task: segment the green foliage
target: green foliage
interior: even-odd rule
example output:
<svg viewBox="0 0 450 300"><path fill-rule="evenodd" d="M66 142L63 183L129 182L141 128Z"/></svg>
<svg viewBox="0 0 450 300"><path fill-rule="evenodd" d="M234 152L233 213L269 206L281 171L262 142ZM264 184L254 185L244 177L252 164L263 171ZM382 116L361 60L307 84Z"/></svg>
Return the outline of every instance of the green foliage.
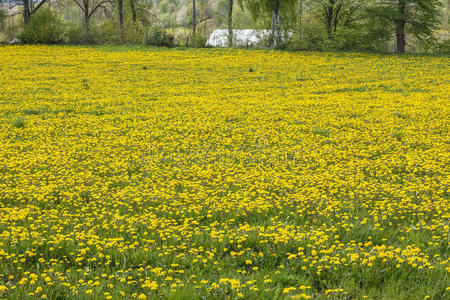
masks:
<svg viewBox="0 0 450 300"><path fill-rule="evenodd" d="M64 40L64 24L56 13L49 9L41 9L32 16L29 23L21 34L20 39L25 43L44 43L49 44L62 43Z"/></svg>
<svg viewBox="0 0 450 300"><path fill-rule="evenodd" d="M91 31L92 39L97 43L105 44L110 43L119 43L119 30L118 25L116 25L114 21L110 19L107 19L102 22L97 26L93 27Z"/></svg>
<svg viewBox="0 0 450 300"><path fill-rule="evenodd" d="M5 11L1 8L0 9L0 30L4 30L4 23L6 19L7 16ZM1 0L0 2L1 4Z"/></svg>
<svg viewBox="0 0 450 300"><path fill-rule="evenodd" d="M197 33L190 36L189 42L189 46L191 47L198 48L204 48L206 45L207 39L206 37L202 35Z"/></svg>
<svg viewBox="0 0 450 300"><path fill-rule="evenodd" d="M446 55L450 55L450 39L446 39L446 40L439 42L438 41L437 48L437 53Z"/></svg>
<svg viewBox="0 0 450 300"><path fill-rule="evenodd" d="M303 28L302 37L303 35L302 43L302 47L306 49L313 50L323 50L324 48L324 42L326 39L326 32L321 27L316 25L317 24L305 24L304 23Z"/></svg>
<svg viewBox="0 0 450 300"><path fill-rule="evenodd" d="M295 27L297 12L294 8L296 8L297 0L237 0L242 9L248 9L255 21L263 21L266 26L271 24L272 11L275 11L277 1L279 2L280 18L280 26L284 29L288 28L291 29Z"/></svg>
<svg viewBox="0 0 450 300"><path fill-rule="evenodd" d="M336 32L335 36L331 39L326 39L324 42L324 48L329 50L352 51L384 51L391 35L387 26L382 26L382 24L376 24L372 22L363 22L365 23L339 28Z"/></svg>
<svg viewBox="0 0 450 300"><path fill-rule="evenodd" d="M145 42L146 45L150 45L162 47L173 47L174 45L174 37L172 34L168 33L166 29L160 26L155 25L151 27L148 31L146 35Z"/></svg>
<svg viewBox="0 0 450 300"><path fill-rule="evenodd" d="M25 126L25 119L22 117L18 117L13 120L12 126L16 128L24 128Z"/></svg>
<svg viewBox="0 0 450 300"><path fill-rule="evenodd" d="M127 26L125 26L125 43L130 44L142 44L144 41L144 37L146 29L141 23L135 23Z"/></svg>
<svg viewBox="0 0 450 300"><path fill-rule="evenodd" d="M81 25L77 24L72 24L67 27L66 32L66 38L68 43L73 44L79 44L84 43L85 38L85 34L84 30Z"/></svg>
<svg viewBox="0 0 450 300"><path fill-rule="evenodd" d="M385 24L385 26L394 30L398 22L404 21L406 26L406 33L413 37L420 42L428 43L439 23L439 19L440 13L439 8L441 4L439 0L403 0L399 1L388 1L378 2L374 1L369 4L366 11L369 18L373 19L378 18L380 23ZM399 3L404 3L406 8L404 14L399 7Z"/></svg>

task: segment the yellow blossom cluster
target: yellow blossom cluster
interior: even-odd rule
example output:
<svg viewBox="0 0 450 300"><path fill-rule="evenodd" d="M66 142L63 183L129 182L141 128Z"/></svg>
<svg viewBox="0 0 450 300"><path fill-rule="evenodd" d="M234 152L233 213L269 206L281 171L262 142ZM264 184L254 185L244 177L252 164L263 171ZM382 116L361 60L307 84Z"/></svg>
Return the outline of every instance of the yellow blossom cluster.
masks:
<svg viewBox="0 0 450 300"><path fill-rule="evenodd" d="M450 201L449 132L450 58L443 57L399 56L236 50L160 50L132 47L0 46L0 298L99 299L140 299L311 298L443 299L448 297Z"/></svg>

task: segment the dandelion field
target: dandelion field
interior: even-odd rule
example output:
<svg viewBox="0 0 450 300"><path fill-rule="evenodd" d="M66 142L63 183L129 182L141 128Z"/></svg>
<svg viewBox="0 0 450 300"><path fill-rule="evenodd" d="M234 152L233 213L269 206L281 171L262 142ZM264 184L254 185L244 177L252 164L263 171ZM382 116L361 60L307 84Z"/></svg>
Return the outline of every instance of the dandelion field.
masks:
<svg viewBox="0 0 450 300"><path fill-rule="evenodd" d="M237 299L241 298L270 299L278 298L313 299L444 299L450 296L449 225L449 130L450 58L441 57L397 56L233 50L163 50L121 47L0 46L0 298L15 299Z"/></svg>

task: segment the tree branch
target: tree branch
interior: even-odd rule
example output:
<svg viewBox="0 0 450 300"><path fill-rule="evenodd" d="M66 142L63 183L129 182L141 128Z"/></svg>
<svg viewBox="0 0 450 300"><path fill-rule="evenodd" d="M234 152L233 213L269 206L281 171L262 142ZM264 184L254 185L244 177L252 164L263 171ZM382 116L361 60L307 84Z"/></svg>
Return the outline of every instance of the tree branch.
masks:
<svg viewBox="0 0 450 300"><path fill-rule="evenodd" d="M47 2L49 1L47 0L42 0L31 12L31 14L34 14L41 6Z"/></svg>
<svg viewBox="0 0 450 300"><path fill-rule="evenodd" d="M106 1L102 1L96 6L94 8L89 14L89 18L94 14L96 10L104 6L103 5L103 4L112 2L109 0L104 0Z"/></svg>
<svg viewBox="0 0 450 300"><path fill-rule="evenodd" d="M84 7L76 0L73 0L73 3L74 1L83 12L85 11Z"/></svg>

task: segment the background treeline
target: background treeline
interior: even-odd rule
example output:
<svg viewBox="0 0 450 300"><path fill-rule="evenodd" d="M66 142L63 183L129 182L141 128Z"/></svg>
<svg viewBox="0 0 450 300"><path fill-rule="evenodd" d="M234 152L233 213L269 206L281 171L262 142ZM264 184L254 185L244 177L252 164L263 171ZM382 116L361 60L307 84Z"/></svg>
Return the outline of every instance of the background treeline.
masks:
<svg viewBox="0 0 450 300"><path fill-rule="evenodd" d="M144 44L160 46L184 46L203 47L210 33L215 29L228 29L229 33L234 29L270 29L272 33L266 41L262 41L260 47L271 47L289 49L318 50L434 53L446 54L450 53L450 0L0 0L0 41L9 42L16 39L26 43L111 43ZM229 35L228 45L233 46L233 34Z"/></svg>

